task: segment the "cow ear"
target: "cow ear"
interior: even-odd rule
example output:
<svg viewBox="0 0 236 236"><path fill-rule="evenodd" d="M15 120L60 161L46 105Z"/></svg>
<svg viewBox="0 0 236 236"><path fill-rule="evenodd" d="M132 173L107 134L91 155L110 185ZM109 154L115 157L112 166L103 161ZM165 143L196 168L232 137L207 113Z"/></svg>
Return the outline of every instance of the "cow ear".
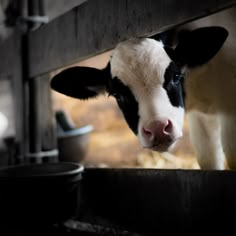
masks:
<svg viewBox="0 0 236 236"><path fill-rule="evenodd" d="M93 68L87 67L72 67L61 72L55 76L51 80L51 88L58 92L74 98L82 99L86 99L98 96L101 93L105 92L107 84L109 77L111 77L110 72L110 64L108 64L107 67L101 70Z"/></svg>
<svg viewBox="0 0 236 236"><path fill-rule="evenodd" d="M228 36L228 31L222 27L215 26L213 27L205 27L201 28L191 31L184 31L183 33L179 32L178 43L174 52L175 56L175 60L181 65L186 65L189 67L193 67L202 65L206 63L215 56L218 51L220 50Z"/></svg>

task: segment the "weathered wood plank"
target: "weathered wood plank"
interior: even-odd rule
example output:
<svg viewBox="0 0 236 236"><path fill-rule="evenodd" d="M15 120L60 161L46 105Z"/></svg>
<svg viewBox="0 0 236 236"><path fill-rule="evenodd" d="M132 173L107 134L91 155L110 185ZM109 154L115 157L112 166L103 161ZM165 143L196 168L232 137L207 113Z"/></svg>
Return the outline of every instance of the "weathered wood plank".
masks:
<svg viewBox="0 0 236 236"><path fill-rule="evenodd" d="M33 162L40 163L44 161L45 158L48 161L52 161L57 160L57 146L56 129L55 116L54 112L52 108L52 100L50 90L49 76L47 73L39 78L39 77L29 80L29 123L28 121L29 129L29 152L26 157L28 162Z"/></svg>
<svg viewBox="0 0 236 236"><path fill-rule="evenodd" d="M21 65L22 67L21 60L21 36L18 34L14 34L14 35L0 45L0 63L0 79L12 79L15 75L19 75L21 72Z"/></svg>
<svg viewBox="0 0 236 236"><path fill-rule="evenodd" d="M236 0L200 0L196 1L182 0L134 0L98 0L96 1L88 1L59 18L55 20L29 35L30 59L30 76L34 77L38 75L67 65L97 54L112 48L119 42L131 37L142 36L152 34L166 29L169 27L195 19L234 5Z"/></svg>
<svg viewBox="0 0 236 236"><path fill-rule="evenodd" d="M40 112L39 116L40 118L41 138L42 146L42 151L47 151L52 150L57 148L57 139L56 126L55 113L52 106L52 99L50 91L50 78L48 74L44 74L46 75L41 76L41 78L37 78L40 80L39 88L41 92L40 93Z"/></svg>
<svg viewBox="0 0 236 236"><path fill-rule="evenodd" d="M41 133L42 131L40 126L41 122L41 115L40 115L42 111L42 104L41 102L44 97L46 91L42 91L41 88L41 82L39 78L35 78L29 81L29 105L28 103L29 109L29 119L28 123L29 127L29 152L32 153L36 153L41 152L42 142L41 137Z"/></svg>

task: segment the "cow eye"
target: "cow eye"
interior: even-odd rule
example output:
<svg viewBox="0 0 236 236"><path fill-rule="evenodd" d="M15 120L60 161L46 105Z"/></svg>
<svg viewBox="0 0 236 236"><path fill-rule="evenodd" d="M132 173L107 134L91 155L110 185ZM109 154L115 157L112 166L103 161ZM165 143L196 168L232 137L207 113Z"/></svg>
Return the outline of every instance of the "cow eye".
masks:
<svg viewBox="0 0 236 236"><path fill-rule="evenodd" d="M173 78L172 81L173 84L178 85L181 81L183 79L183 75L180 73L176 73Z"/></svg>
<svg viewBox="0 0 236 236"><path fill-rule="evenodd" d="M115 98L118 102L122 102L124 100L122 95L118 93L113 93L111 94L114 98L115 96Z"/></svg>

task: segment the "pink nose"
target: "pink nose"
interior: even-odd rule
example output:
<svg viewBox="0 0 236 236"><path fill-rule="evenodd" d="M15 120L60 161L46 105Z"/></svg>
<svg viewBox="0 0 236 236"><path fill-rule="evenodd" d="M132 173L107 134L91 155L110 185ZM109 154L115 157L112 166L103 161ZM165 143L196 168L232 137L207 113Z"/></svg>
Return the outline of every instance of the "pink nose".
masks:
<svg viewBox="0 0 236 236"><path fill-rule="evenodd" d="M143 126L142 133L144 138L152 145L166 144L172 142L173 138L172 139L173 127L172 123L170 120L166 119L167 120L160 120L162 121L156 120L152 121L147 124Z"/></svg>

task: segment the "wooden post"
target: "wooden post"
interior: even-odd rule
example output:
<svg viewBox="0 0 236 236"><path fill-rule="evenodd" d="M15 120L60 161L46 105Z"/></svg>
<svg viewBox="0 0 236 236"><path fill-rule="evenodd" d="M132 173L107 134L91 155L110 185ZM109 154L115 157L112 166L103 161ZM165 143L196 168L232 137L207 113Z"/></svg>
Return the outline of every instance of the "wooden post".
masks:
<svg viewBox="0 0 236 236"><path fill-rule="evenodd" d="M49 73L41 76L39 80L40 96L40 115L39 113L41 132L41 138L42 152L44 153L43 157L45 161L54 162L58 161L57 141L56 124L55 113L53 110L52 98L51 94L50 81Z"/></svg>
<svg viewBox="0 0 236 236"><path fill-rule="evenodd" d="M47 75L43 76L35 76L34 78L30 78L29 71L30 62L29 60L28 53L29 49L28 45L28 34L23 39L25 43L25 50L26 56L24 59L25 70L25 75L26 80L25 87L27 114L25 117L28 125L29 126L25 127L29 137L28 147L28 151L26 154L26 162L41 163L45 161L57 161L57 157L56 140L55 131L53 123L52 104L50 97L49 99L50 94L49 89L49 78ZM39 15L39 10L42 14L44 10L43 7L39 2L39 0L32 0L28 2L28 12L29 16L35 16ZM35 27L39 23L33 22L28 22L28 28L30 29Z"/></svg>
<svg viewBox="0 0 236 236"><path fill-rule="evenodd" d="M29 151L26 156L27 162L34 163L50 162L54 162L58 161L57 141L56 136L56 131L55 116L52 107L52 102L49 84L49 76L50 75L46 74L29 80L29 114Z"/></svg>

